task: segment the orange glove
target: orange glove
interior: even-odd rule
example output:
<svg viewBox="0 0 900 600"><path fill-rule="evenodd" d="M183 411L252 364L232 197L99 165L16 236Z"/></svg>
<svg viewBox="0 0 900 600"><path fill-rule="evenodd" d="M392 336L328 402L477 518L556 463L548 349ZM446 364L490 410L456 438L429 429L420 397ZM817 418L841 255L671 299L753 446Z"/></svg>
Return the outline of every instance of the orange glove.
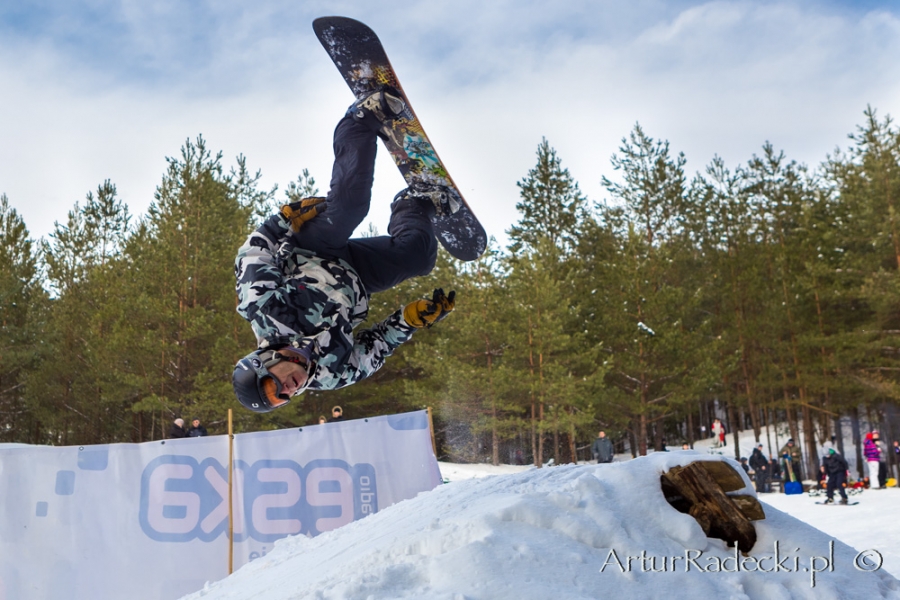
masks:
<svg viewBox="0 0 900 600"><path fill-rule="evenodd" d="M298 232L304 223L310 220L319 214L325 211L325 206L318 207L327 200L321 197L312 197L303 199L297 202L286 204L281 207L281 214L290 224L292 231Z"/></svg>
<svg viewBox="0 0 900 600"><path fill-rule="evenodd" d="M455 291L451 291L449 295L445 295L443 289L438 288L434 290L432 299L423 299L417 300L407 305L403 311L403 316L406 323L415 328L429 328L435 323L445 318L455 307Z"/></svg>

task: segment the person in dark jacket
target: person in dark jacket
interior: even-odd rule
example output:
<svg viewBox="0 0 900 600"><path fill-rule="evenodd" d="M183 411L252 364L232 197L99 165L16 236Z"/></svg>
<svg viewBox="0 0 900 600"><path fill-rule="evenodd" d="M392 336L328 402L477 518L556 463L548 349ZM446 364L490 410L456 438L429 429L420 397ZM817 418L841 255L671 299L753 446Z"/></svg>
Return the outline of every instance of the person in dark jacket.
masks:
<svg viewBox="0 0 900 600"><path fill-rule="evenodd" d="M179 439L187 437L187 432L184 427L184 420L181 418L176 418L173 422L168 435L169 439Z"/></svg>
<svg viewBox="0 0 900 600"><path fill-rule="evenodd" d="M203 437L209 435L205 427L201 425L200 419L193 419L191 428L187 431L187 437Z"/></svg>
<svg viewBox="0 0 900 600"><path fill-rule="evenodd" d="M754 471L755 475L756 491L759 493L767 493L771 491L769 480L769 461L762 452L763 444L759 444L753 451L749 460L749 465Z"/></svg>
<svg viewBox="0 0 900 600"><path fill-rule="evenodd" d="M332 416L328 420L329 423L342 421L345 419L342 410L341 406L334 406L332 410Z"/></svg>
<svg viewBox="0 0 900 600"><path fill-rule="evenodd" d="M826 503L834 503L834 490L839 490L841 497L841 504L847 504L848 500L845 490L846 479L849 468L848 464L844 458L835 449L830 448L827 455L823 460L823 465L828 478L827 487L827 496Z"/></svg>
<svg viewBox="0 0 900 600"><path fill-rule="evenodd" d="M235 262L236 290L239 298L238 313L249 322L257 339L257 348L234 365L233 388L241 405L256 412L270 412L305 390L334 390L365 379L382 367L386 359L419 329L431 326L455 309L455 293L436 289L431 298L414 301L367 329L354 331L368 316L370 295L391 288L410 278L429 274L435 265L437 250L433 219L452 216L463 205L457 193L450 188L422 183L399 192L392 203L387 236L350 237L369 213L378 136L392 136L391 123L407 109L401 92L387 86L356 102L338 123L334 136L334 163L330 188L326 198L308 198L285 205L254 231L239 250Z"/></svg>
<svg viewBox="0 0 900 600"><path fill-rule="evenodd" d="M598 464L613 462L614 450L612 442L607 438L604 431L600 431L591 448L592 455Z"/></svg>

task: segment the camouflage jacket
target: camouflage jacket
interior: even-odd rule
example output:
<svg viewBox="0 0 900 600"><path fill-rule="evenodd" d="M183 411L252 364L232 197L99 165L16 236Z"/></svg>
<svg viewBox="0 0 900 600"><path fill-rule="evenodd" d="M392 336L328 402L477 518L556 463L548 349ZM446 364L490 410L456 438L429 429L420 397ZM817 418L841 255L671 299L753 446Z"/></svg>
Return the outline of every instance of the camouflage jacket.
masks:
<svg viewBox="0 0 900 600"><path fill-rule="evenodd" d="M364 379L379 369L396 348L411 338L414 328L405 323L401 309L371 328L354 333L353 329L367 318L369 298L357 273L343 260L322 258L294 245L287 222L277 213L272 216L250 236L238 252L235 263L236 288L239 299L238 313L250 322L260 348L291 346L314 362L306 388L311 389L337 389Z"/></svg>

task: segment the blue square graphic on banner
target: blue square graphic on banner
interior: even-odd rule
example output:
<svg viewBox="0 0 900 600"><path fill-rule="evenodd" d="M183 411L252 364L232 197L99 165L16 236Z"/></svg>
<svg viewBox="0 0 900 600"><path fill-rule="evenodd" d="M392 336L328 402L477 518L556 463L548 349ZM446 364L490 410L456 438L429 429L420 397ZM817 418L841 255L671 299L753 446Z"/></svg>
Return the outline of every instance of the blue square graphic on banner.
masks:
<svg viewBox="0 0 900 600"><path fill-rule="evenodd" d="M78 468L84 470L93 470L98 471L107 469L108 463L108 459L109 447L105 445L85 449L80 451L78 457Z"/></svg>
<svg viewBox="0 0 900 600"><path fill-rule="evenodd" d="M75 473L74 471L68 471L62 470L57 472L55 491L56 495L71 495L74 493Z"/></svg>
<svg viewBox="0 0 900 600"><path fill-rule="evenodd" d="M36 503L36 510L35 515L38 517L46 517L48 513L48 503L42 501Z"/></svg>

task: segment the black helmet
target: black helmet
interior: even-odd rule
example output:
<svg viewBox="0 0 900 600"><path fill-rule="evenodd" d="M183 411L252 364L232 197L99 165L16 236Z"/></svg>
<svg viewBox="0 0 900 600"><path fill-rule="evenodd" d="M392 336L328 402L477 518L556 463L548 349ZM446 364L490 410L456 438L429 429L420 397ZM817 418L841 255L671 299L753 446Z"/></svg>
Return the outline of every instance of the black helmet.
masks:
<svg viewBox="0 0 900 600"><path fill-rule="evenodd" d="M238 361L233 372L233 387L238 400L245 407L253 411L261 413L269 412L289 402L290 397L283 392L281 382L269 372L268 368L281 361L283 357L274 350L257 350Z"/></svg>

